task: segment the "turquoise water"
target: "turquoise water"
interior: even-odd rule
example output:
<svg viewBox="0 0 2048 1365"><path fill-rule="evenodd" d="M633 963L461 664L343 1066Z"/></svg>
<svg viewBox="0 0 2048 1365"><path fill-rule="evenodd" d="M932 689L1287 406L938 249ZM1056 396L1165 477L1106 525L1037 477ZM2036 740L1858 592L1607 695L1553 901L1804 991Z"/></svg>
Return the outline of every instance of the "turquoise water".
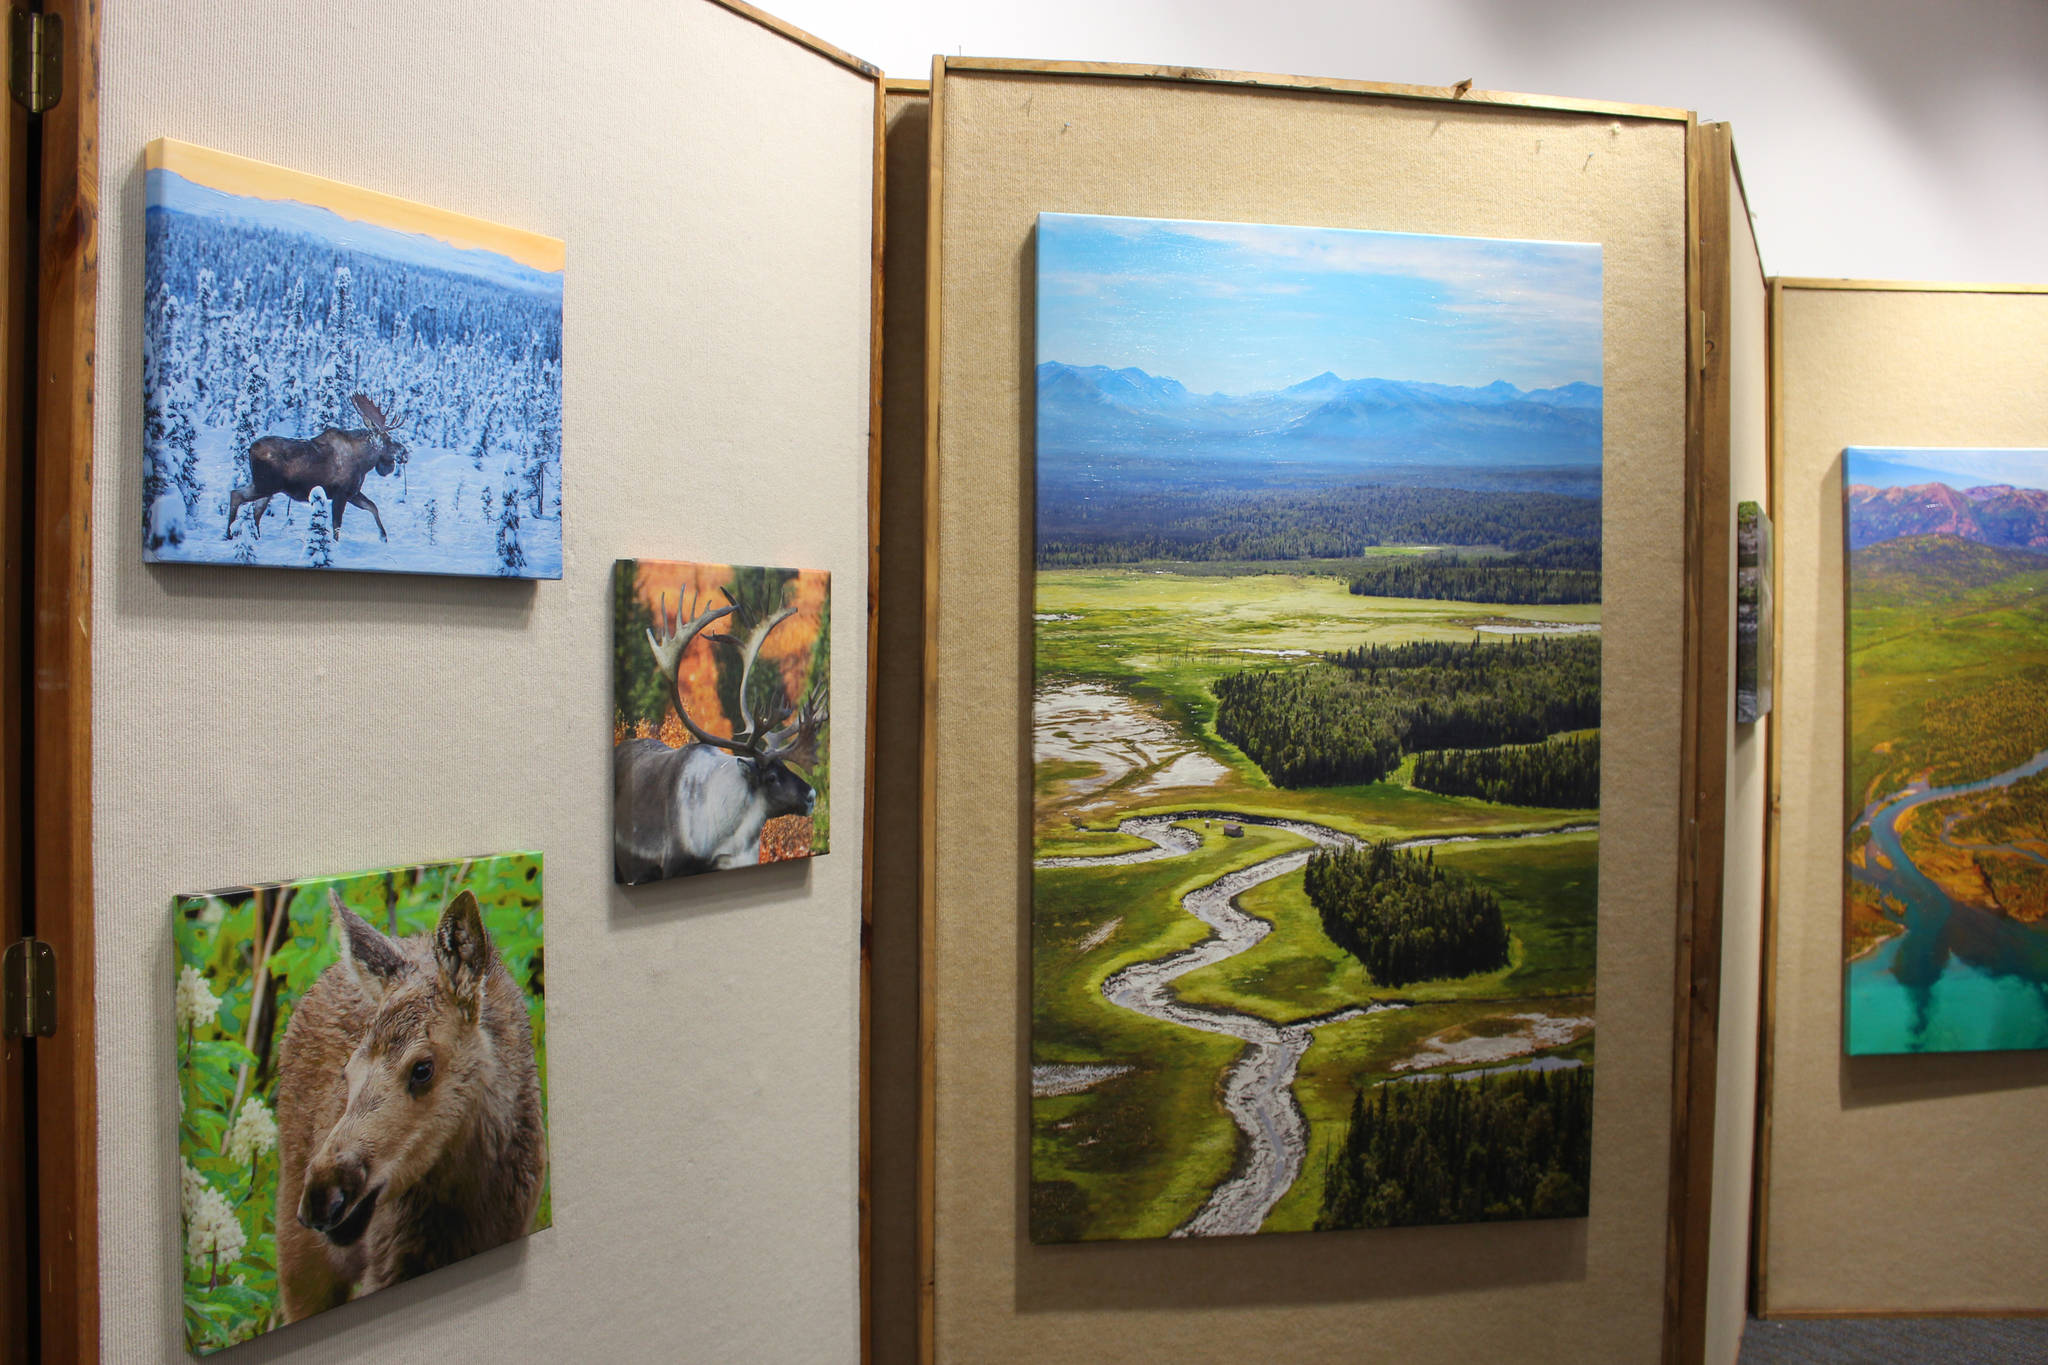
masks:
<svg viewBox="0 0 2048 1365"><path fill-rule="evenodd" d="M1850 867L1850 875L1898 899L1905 906L1904 933L1847 966L1844 1019L1845 1048L1851 1055L2048 1048L2048 934L1998 915L1954 902L1906 857L1896 829L1899 818L1917 806L2003 786L2048 769L2048 749L2021 765L1984 781L1936 789L1917 783L1868 807L1850 828L1870 827L1872 849L1893 863L1888 870L1869 857L1866 868Z"/></svg>

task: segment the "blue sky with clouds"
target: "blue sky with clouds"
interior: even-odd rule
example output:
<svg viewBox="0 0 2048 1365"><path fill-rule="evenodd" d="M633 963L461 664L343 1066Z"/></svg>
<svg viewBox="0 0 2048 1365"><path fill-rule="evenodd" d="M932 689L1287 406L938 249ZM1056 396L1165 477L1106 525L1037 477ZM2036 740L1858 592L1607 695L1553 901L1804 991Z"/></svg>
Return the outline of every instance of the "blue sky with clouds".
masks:
<svg viewBox="0 0 2048 1365"><path fill-rule="evenodd" d="M1601 253L1597 244L1534 242L1332 229L1052 214L1038 219L1038 360L1129 367L1177 379L1194 392L1243 393L1283 387L1330 370L1346 380L1371 377L1477 386L1503 379L1523 389L1602 382Z"/></svg>
<svg viewBox="0 0 2048 1365"><path fill-rule="evenodd" d="M2048 489L2048 448L1962 448L1850 447L1844 450L1845 481L1875 487L1916 486L1939 481L1957 489L2003 484L2032 489Z"/></svg>

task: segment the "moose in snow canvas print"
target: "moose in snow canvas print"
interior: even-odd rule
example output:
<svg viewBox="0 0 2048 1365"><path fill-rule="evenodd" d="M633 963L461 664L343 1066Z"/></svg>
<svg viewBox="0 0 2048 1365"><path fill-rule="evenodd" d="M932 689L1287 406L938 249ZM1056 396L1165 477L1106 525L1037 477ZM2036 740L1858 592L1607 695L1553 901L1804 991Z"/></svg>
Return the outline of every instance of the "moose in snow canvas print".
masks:
<svg viewBox="0 0 2048 1365"><path fill-rule="evenodd" d="M560 241L169 139L147 148L142 523L143 558L148 561L558 579L562 570L562 311L565 248Z"/></svg>
<svg viewBox="0 0 2048 1365"><path fill-rule="evenodd" d="M187 1348L204 1355L550 1226L541 854L525 852L176 896L174 902L176 1044L180 1082L181 1276Z"/></svg>
<svg viewBox="0 0 2048 1365"><path fill-rule="evenodd" d="M830 579L823 571L622 559L614 567L614 870L617 883L630 884L824 854L829 842L829 707Z"/></svg>

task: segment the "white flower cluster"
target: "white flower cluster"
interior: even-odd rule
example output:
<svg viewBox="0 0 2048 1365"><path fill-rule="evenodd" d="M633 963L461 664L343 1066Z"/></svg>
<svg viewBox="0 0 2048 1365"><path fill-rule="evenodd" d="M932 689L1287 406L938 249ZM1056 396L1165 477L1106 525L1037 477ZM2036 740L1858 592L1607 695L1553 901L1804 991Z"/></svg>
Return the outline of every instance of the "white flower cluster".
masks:
<svg viewBox="0 0 2048 1365"><path fill-rule="evenodd" d="M278 1130L273 1113L260 1098L252 1095L243 1102L227 1135L226 1152L234 1161L250 1166L259 1155L275 1149L278 1139Z"/></svg>
<svg viewBox="0 0 2048 1365"><path fill-rule="evenodd" d="M240 1256L246 1243L246 1234L233 1209L223 1195L181 1159L181 1191L186 1232L186 1255L193 1261L217 1265L231 1262Z"/></svg>
<svg viewBox="0 0 2048 1365"><path fill-rule="evenodd" d="M178 1026L181 1033L214 1022L218 1013L220 1002L196 968L186 964L181 970L176 991L176 1005Z"/></svg>

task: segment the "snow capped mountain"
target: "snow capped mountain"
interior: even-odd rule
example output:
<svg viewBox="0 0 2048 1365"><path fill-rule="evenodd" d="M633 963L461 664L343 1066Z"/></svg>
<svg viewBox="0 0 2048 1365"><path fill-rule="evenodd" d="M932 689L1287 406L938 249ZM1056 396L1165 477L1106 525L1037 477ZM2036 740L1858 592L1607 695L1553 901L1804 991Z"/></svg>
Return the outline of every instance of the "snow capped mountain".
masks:
<svg viewBox="0 0 2048 1365"><path fill-rule="evenodd" d="M1044 362L1037 369L1037 417L1040 458L1107 452L1236 455L1263 454L1323 464L1599 465L1602 447L1601 388L1581 383L1527 392L1503 380L1475 387L1373 378L1346 380L1329 371L1284 388L1241 395L1191 393L1177 381L1138 370Z"/></svg>

